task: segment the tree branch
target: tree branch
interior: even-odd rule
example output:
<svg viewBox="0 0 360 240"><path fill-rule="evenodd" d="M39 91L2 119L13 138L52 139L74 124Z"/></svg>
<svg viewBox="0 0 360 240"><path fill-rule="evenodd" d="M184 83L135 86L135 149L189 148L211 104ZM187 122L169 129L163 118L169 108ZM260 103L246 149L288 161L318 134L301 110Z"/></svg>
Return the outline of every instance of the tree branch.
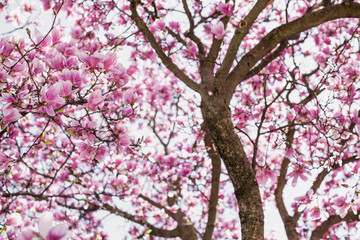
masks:
<svg viewBox="0 0 360 240"><path fill-rule="evenodd" d="M175 220L176 220L176 214L174 213L170 210L163 206L159 203L154 201L148 197L141 194L140 193L139 197L145 200L151 204L152 205L160 209L164 209L165 213L167 214Z"/></svg>
<svg viewBox="0 0 360 240"><path fill-rule="evenodd" d="M195 25L193 17L189 9L187 2L187 0L182 0L183 6L186 14L189 21L190 27L188 32L184 34L186 35L185 36L190 38L191 40L195 42L199 50L199 52L201 55L205 55L205 49L201 41L194 33Z"/></svg>
<svg viewBox="0 0 360 240"><path fill-rule="evenodd" d="M322 236L327 232L330 227L343 221L358 221L359 219L359 215L355 215L351 209L344 218L342 218L338 215L334 215L330 216L327 220L322 223L312 232L310 240L315 240L322 239Z"/></svg>
<svg viewBox="0 0 360 240"><path fill-rule="evenodd" d="M205 132L205 136L204 140L207 152L212 161L212 169L211 190L209 204L208 216L207 223L204 235L202 240L211 240L213 233L215 225L216 218L217 212L217 208L219 193L220 180L221 166L221 161L220 157L213 146L213 142L206 128L205 123L203 123L201 127L204 132Z"/></svg>
<svg viewBox="0 0 360 240"><path fill-rule="evenodd" d="M130 214L110 205L105 203L101 208L119 216L123 217L133 222L143 226L147 226L148 228L152 230L150 235L154 235L159 237L168 238L173 238L181 236L178 229L168 230L160 229L147 222L143 220L138 219L137 220L135 216Z"/></svg>
<svg viewBox="0 0 360 240"><path fill-rule="evenodd" d="M342 160L342 164L337 163L333 165L332 165L330 170L325 169L320 173L319 173L314 182L311 188L315 194L316 190L317 191L324 179L329 173L342 167L346 164L359 160L359 159L355 157L357 156L353 156Z"/></svg>
<svg viewBox="0 0 360 240"><path fill-rule="evenodd" d="M129 0L130 2L130 8L132 13L131 17L139 29L144 35L145 37L149 42L161 60L164 65L179 79L184 83L190 88L195 91L199 93L201 92L201 86L188 77L176 64L174 64L170 57L167 56L162 49L160 45L157 41L155 37L143 20L140 17L136 9L136 1L134 0Z"/></svg>
<svg viewBox="0 0 360 240"><path fill-rule="evenodd" d="M282 41L284 42L281 42L278 48L268 56L260 62L260 64L255 67L250 71L248 73L244 78L243 80L245 80L252 77L256 75L265 67L271 62L279 56L280 56L284 49L286 49L288 45L287 43L289 43L286 41Z"/></svg>
<svg viewBox="0 0 360 240"><path fill-rule="evenodd" d="M314 12L308 12L302 17L296 20L286 24L284 24L276 28L269 33L251 50L242 58L226 79L226 94L225 99L228 103L236 87L244 78L255 64L265 56L281 42L295 35L326 22L336 19L343 18L360 18L360 4L358 3L346 1L340 4L330 6Z"/></svg>
<svg viewBox="0 0 360 240"><path fill-rule="evenodd" d="M288 166L290 162L290 160L289 159L285 157L282 163L279 176L277 186L275 190L275 199L276 205L279 211L279 212L284 224L287 236L290 239L299 239L295 228L296 226L296 222L289 214L284 203L283 195L283 191L285 186L287 182L286 175ZM294 140L295 129L294 125L290 122L288 133L287 131L286 140L286 148L287 150L291 148L293 140Z"/></svg>
<svg viewBox="0 0 360 240"><path fill-rule="evenodd" d="M259 15L268 4L271 0L258 0L252 9L249 13L239 24L235 31L234 35L231 40L230 44L222 64L220 68L216 74L219 79L224 80L229 72L232 65L236 57L240 44Z"/></svg>

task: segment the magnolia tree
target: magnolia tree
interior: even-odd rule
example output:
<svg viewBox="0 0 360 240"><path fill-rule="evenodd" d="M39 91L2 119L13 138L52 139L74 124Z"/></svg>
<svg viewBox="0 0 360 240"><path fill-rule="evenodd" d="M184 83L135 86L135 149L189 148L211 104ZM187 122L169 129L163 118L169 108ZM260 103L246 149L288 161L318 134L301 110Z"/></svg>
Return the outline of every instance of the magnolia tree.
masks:
<svg viewBox="0 0 360 240"><path fill-rule="evenodd" d="M264 233L264 211L276 205L288 239L351 238L359 234L360 186L360 73L359 34L360 2L343 0L256 0L210 1L192 0L140 0L78 1L70 0L0 1L1 20L2 26L0 45L1 64L0 69L1 108L0 153L0 223L2 239L107 239L103 218L109 214L124 219L118 225L126 225L117 236L123 239L159 239L168 238L187 239L276 239L276 231Z"/></svg>

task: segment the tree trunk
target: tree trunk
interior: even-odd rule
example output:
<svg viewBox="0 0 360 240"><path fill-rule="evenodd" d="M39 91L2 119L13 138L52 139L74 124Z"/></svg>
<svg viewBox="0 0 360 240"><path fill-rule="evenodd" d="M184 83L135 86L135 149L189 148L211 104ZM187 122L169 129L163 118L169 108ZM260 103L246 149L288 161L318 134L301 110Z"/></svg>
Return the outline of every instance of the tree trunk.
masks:
<svg viewBox="0 0 360 240"><path fill-rule="evenodd" d="M178 211L176 214L176 219L178 223L178 227L177 228L179 231L179 237L184 240L197 240L197 233L193 225L190 220L182 211L178 210Z"/></svg>
<svg viewBox="0 0 360 240"><path fill-rule="evenodd" d="M204 116L203 116L217 149L227 169L229 175L234 187L236 199L237 199L241 224L242 239L251 240L251 239L260 240L264 238L264 218L261 198L256 178L239 138L234 129L231 117L230 109L221 96L213 96L206 100L208 101L203 101L202 105Z"/></svg>

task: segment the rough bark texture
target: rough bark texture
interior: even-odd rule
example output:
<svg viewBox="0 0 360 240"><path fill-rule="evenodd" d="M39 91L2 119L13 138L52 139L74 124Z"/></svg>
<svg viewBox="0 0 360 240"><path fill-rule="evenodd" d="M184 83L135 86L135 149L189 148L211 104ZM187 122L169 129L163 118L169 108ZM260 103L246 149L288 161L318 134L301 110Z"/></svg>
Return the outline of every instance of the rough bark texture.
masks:
<svg viewBox="0 0 360 240"><path fill-rule="evenodd" d="M203 240L211 240L213 233L216 221L217 210L217 206L219 197L220 179L221 167L221 160L219 155L213 147L213 142L208 129L204 121L202 125L202 129L205 133L204 141L207 149L207 152L212 162L212 169L211 190L209 202L209 206L207 224L203 238Z"/></svg>
<svg viewBox="0 0 360 240"><path fill-rule="evenodd" d="M235 193L239 208L239 215L241 223L242 239L263 239L264 231L263 233L264 218L260 193L257 182L249 161L245 153L239 138L235 131L231 118L231 113L229 108L221 96L214 95L213 97L209 98L207 102L203 104L205 114L204 118L209 129L209 132L226 167L234 187Z"/></svg>
<svg viewBox="0 0 360 240"><path fill-rule="evenodd" d="M176 214L176 219L178 223L177 229L179 233L179 237L184 240L197 240L197 234L195 229L189 218L182 212L179 210Z"/></svg>

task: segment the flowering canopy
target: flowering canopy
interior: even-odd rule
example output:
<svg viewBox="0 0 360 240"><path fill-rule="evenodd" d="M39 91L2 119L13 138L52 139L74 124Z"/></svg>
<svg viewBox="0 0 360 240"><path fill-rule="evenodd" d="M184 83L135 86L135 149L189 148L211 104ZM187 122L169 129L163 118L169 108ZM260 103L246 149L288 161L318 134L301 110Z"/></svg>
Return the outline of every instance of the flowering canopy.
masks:
<svg viewBox="0 0 360 240"><path fill-rule="evenodd" d="M25 1L20 5L15 1L0 1L0 16L12 29L0 32L0 128L0 215L1 239L67 239L71 236L76 239L108 239L104 214L125 218L130 224L120 223L127 233L122 238L235 239L277 239L284 232L289 239L334 239L359 234L360 187L359 183L360 127L359 2L343 0L326 1L238 0L232 1L142 0L98 1L51 0ZM264 232L264 212L276 204L285 231ZM272 222L265 222L273 229Z"/></svg>

